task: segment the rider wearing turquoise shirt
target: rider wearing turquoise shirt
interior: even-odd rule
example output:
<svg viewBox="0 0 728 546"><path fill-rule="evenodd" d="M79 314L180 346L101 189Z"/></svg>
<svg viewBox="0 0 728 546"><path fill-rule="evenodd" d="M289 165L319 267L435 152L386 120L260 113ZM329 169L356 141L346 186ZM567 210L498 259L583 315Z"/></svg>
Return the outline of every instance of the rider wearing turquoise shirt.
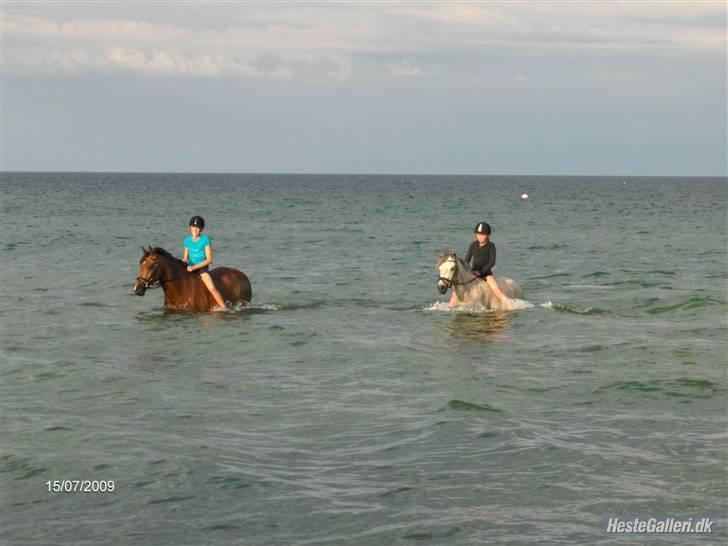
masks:
<svg viewBox="0 0 728 546"><path fill-rule="evenodd" d="M195 272L199 274L200 278L212 295L219 308L225 309L226 305L220 293L215 286L212 278L208 271L213 260L212 251L212 238L201 234L205 224L204 219L200 216L193 216L189 222L190 235L185 238L184 243L184 250L183 261L189 264L187 268L187 272Z"/></svg>
<svg viewBox="0 0 728 546"><path fill-rule="evenodd" d="M187 262L190 265L196 265L206 260L207 258L205 248L212 245L212 239L206 235L200 234L197 240L193 239L192 235L187 236L184 241L184 247L188 252L189 256Z"/></svg>

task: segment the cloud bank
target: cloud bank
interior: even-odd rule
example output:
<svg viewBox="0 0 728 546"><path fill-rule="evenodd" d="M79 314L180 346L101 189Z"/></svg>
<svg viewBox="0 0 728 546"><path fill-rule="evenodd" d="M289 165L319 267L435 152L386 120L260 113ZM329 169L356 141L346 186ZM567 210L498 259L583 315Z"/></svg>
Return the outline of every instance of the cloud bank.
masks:
<svg viewBox="0 0 728 546"><path fill-rule="evenodd" d="M312 78L343 80L374 74L396 78L420 78L440 75L471 58L532 57L557 52L562 56L617 55L688 56L726 56L725 3L597 3L575 4L526 3L522 4L449 2L445 3L323 4L176 4L172 11L155 4L134 6L81 4L7 4L0 22L2 35L2 69L5 73L51 75L89 72L135 74L148 77L251 78L287 79Z"/></svg>

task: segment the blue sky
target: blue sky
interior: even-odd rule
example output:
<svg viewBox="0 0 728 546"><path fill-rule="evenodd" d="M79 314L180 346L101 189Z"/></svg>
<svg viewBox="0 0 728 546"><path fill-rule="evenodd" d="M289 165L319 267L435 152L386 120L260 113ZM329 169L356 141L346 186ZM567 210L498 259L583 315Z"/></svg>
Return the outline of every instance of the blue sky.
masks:
<svg viewBox="0 0 728 546"><path fill-rule="evenodd" d="M256 172L470 174L539 174L727 176L726 2L216 2L7 2L2 3L2 170L198 172Z"/></svg>

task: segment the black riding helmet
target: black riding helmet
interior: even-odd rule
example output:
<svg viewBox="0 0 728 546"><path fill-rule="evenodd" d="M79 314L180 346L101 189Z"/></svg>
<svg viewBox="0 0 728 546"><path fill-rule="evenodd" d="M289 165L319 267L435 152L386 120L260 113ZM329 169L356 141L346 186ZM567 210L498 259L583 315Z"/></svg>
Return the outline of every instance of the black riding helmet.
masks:
<svg viewBox="0 0 728 546"><path fill-rule="evenodd" d="M200 228L201 230L205 227L205 223L203 218L200 216L195 215L191 218L189 222L189 226L192 226Z"/></svg>
<svg viewBox="0 0 728 546"><path fill-rule="evenodd" d="M475 229L475 233L480 233L488 235L492 234L491 233L491 227L488 223L482 222L476 225Z"/></svg>

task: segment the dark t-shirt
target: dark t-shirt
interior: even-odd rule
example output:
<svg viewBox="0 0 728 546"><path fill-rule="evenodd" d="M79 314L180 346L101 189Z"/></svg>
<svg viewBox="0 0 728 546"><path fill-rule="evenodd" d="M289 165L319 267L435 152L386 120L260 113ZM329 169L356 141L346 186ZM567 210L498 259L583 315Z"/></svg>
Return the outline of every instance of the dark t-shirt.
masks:
<svg viewBox="0 0 728 546"><path fill-rule="evenodd" d="M489 240L485 245L481 246L477 240L472 242L468 249L465 261L466 263L470 264L472 271L478 271L484 276L491 273L491 269L495 265L496 257L496 246Z"/></svg>

